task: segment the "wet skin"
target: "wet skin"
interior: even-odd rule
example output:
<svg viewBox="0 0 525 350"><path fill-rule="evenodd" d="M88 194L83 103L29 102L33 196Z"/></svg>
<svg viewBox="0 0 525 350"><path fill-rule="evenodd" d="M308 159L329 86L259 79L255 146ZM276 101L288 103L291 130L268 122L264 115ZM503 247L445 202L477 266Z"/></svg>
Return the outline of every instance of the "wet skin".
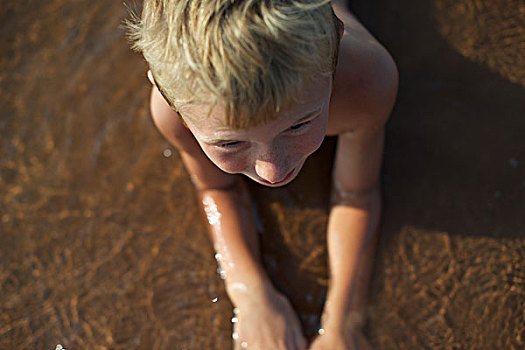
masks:
<svg viewBox="0 0 525 350"><path fill-rule="evenodd" d="M151 97L151 110L154 121L161 133L178 149L195 186L208 221L211 239L225 273L226 290L234 306L239 309L238 320L234 325L234 349L240 349L243 345L251 349L306 349L306 343L296 315L286 297L275 289L261 264L256 230L252 215L249 195L238 174L242 174L266 186L276 187L291 182L300 170L306 158L318 148L326 134L339 135L333 174L334 189L327 233L330 272L332 276L322 320L323 334L312 342L310 349L367 349L368 345L361 332L366 290L370 274L381 207L379 173L381 165L385 124L394 102L397 89L397 73L394 63L386 51L349 13L334 5L334 10L346 25L340 46L339 59L333 84L330 78L323 77L303 91L298 104L281 112L276 121L243 130L233 130L225 125L220 107L214 109L209 118L201 118L208 113L208 105L182 105L179 112L189 128L183 125L178 115L169 106L154 85Z"/></svg>

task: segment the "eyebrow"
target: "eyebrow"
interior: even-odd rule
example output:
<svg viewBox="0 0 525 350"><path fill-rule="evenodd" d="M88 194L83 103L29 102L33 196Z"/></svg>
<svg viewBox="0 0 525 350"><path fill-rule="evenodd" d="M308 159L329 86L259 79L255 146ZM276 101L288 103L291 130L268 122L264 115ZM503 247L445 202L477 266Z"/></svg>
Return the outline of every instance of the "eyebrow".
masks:
<svg viewBox="0 0 525 350"><path fill-rule="evenodd" d="M201 138L205 143L209 144L214 145L233 142L241 142L241 140L227 139L218 139L201 137ZM295 121L294 122L294 123L290 125L292 126L303 123L317 114L321 112L322 108L321 106L320 106L303 117Z"/></svg>
<svg viewBox="0 0 525 350"><path fill-rule="evenodd" d="M312 111L308 113L303 117L294 122L292 125L293 126L301 123L304 122L322 111L322 106L319 106L319 107Z"/></svg>

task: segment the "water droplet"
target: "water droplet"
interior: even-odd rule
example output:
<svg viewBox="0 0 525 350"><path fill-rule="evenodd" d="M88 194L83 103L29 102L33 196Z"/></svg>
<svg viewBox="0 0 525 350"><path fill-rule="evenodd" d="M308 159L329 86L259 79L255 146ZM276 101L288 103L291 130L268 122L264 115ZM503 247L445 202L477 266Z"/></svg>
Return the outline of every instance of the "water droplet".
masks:
<svg viewBox="0 0 525 350"><path fill-rule="evenodd" d="M163 151L163 156L167 158L168 158L172 156L172 152L171 149L168 148Z"/></svg>
<svg viewBox="0 0 525 350"><path fill-rule="evenodd" d="M214 200L209 196L207 196L203 198L202 202L206 216L210 225L214 226L220 224L221 214L218 210L217 206Z"/></svg>
<svg viewBox="0 0 525 350"><path fill-rule="evenodd" d="M319 336L320 335L324 335L325 334L325 330L322 328L321 327L318 331Z"/></svg>
<svg viewBox="0 0 525 350"><path fill-rule="evenodd" d="M248 347L248 343L244 341L242 342L241 343L241 348L247 348Z"/></svg>
<svg viewBox="0 0 525 350"><path fill-rule="evenodd" d="M233 311L234 315L238 315L240 310L236 307L232 309L234 310Z"/></svg>
<svg viewBox="0 0 525 350"><path fill-rule="evenodd" d="M232 317L231 322L233 323L237 323L238 322L238 318L236 317Z"/></svg>
<svg viewBox="0 0 525 350"><path fill-rule="evenodd" d="M215 303L218 301L218 297L216 297L212 299L212 302Z"/></svg>
<svg viewBox="0 0 525 350"><path fill-rule="evenodd" d="M219 260L217 260L218 267L217 268L217 273L219 274L220 278L224 280L226 277L226 271L223 269Z"/></svg>
<svg viewBox="0 0 525 350"><path fill-rule="evenodd" d="M214 256L217 261L221 260L222 259L222 255L220 253L216 253L215 256Z"/></svg>
<svg viewBox="0 0 525 350"><path fill-rule="evenodd" d="M239 336L238 333L234 332L233 334L232 332L232 337L234 340L238 340Z"/></svg>

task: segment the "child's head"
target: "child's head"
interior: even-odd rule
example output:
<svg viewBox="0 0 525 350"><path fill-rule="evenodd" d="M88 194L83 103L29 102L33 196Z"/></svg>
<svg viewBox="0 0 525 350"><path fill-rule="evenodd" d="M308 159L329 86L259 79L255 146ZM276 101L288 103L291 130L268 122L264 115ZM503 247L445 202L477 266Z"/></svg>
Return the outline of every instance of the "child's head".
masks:
<svg viewBox="0 0 525 350"><path fill-rule="evenodd" d="M130 32L135 49L142 52L148 63L157 83L173 107L179 109L189 104L203 104L210 107L219 106L224 110L226 124L235 129L251 127L276 119L279 112L293 105L302 89L324 75L330 76L335 68L338 40L336 19L328 0L146 0L141 19L132 24Z"/></svg>
<svg viewBox="0 0 525 350"><path fill-rule="evenodd" d="M235 129L228 125L224 116L224 108L214 107L207 118L201 118L208 113L209 106L202 104L189 104L183 107L184 120L201 148L211 161L219 168L228 173L245 175L257 182L272 187L282 186L292 181L301 169L307 157L313 153L321 144L326 133L332 80L330 76L321 76L300 92L296 102L288 108L281 111L276 119L247 128Z"/></svg>

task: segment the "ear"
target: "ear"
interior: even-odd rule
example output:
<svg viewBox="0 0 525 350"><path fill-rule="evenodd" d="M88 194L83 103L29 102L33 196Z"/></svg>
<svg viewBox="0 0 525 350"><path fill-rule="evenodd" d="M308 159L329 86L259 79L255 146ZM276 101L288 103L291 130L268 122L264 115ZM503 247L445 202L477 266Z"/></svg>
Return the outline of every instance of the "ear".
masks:
<svg viewBox="0 0 525 350"><path fill-rule="evenodd" d="M153 77L151 70L148 70L147 75L148 79L153 86L156 86L156 84Z"/></svg>

